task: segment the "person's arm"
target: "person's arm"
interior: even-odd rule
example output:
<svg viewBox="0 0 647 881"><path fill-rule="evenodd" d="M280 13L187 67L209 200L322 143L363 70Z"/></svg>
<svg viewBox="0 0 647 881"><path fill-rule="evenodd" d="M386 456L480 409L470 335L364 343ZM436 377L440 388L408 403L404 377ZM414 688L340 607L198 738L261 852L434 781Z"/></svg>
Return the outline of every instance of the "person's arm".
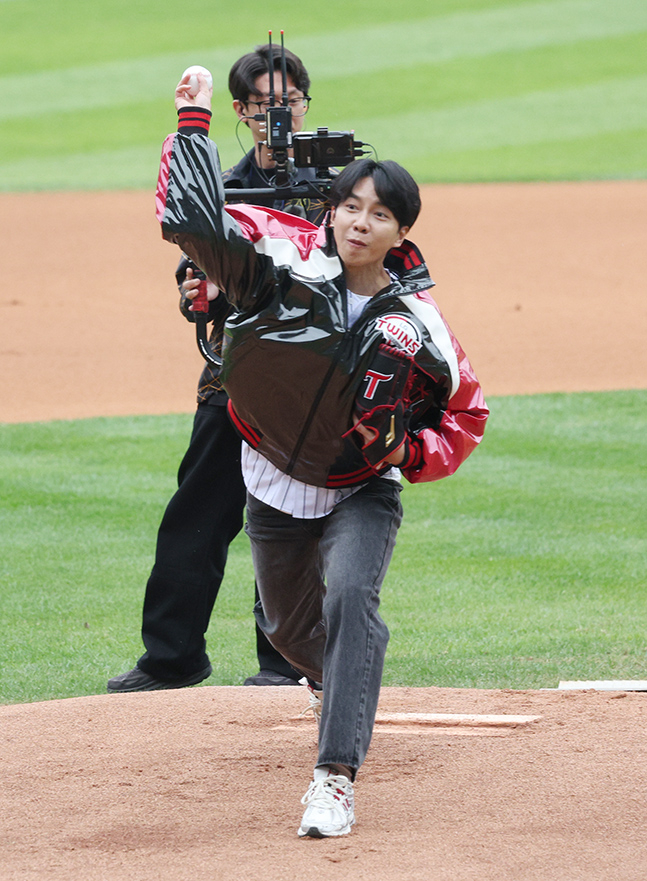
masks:
<svg viewBox="0 0 647 881"><path fill-rule="evenodd" d="M176 89L175 101L178 112L178 132L168 136L164 143L156 196L157 214L164 238L179 245L188 258L201 268L218 289L227 291L227 299L238 308L244 308L264 293L263 284L271 285L271 273L266 273L267 258L257 254L251 241L253 233L245 228L224 209L224 192L216 146L208 137L210 114L210 91L200 75L200 89L195 97L188 96L188 77L184 77Z"/></svg>
<svg viewBox="0 0 647 881"><path fill-rule="evenodd" d="M425 323L429 342L420 347L414 358L392 345L382 343L375 351L355 401L353 433L360 436L360 446L365 459L374 469L389 465L398 466L410 482L434 481L453 474L482 438L488 413L478 381L466 356L428 291L409 307L417 310L418 318Z"/></svg>
<svg viewBox="0 0 647 881"><path fill-rule="evenodd" d="M489 412L478 380L470 362L452 333L452 343L458 359L459 386L450 399L437 429L425 428L407 436L407 442L402 449L403 460L399 464L406 478L413 483L438 480L454 473L480 442L483 436Z"/></svg>

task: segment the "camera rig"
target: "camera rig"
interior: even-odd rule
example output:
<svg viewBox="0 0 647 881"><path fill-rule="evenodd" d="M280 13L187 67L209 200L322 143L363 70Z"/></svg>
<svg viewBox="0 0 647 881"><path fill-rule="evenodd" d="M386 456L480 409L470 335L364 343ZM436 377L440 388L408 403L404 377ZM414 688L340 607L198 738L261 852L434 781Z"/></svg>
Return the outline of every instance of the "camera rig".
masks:
<svg viewBox="0 0 647 881"><path fill-rule="evenodd" d="M370 145L355 140L354 131L331 131L326 127L320 127L315 131L292 133L292 111L288 104L287 73L283 31L281 31L281 72L282 90L281 101L277 103L274 85L274 57L272 49L272 31L269 35L268 65L269 83L269 106L265 112L254 115L254 119L265 124L266 137L265 144L271 152L275 166L272 184L267 187L242 189L227 188L227 197L248 200L258 197L269 197L279 200L312 196L313 186L322 197L329 192L333 179L333 169L345 166L367 153L363 148ZM315 169L316 180L308 183L290 184L290 167ZM293 155L289 156L290 149Z"/></svg>

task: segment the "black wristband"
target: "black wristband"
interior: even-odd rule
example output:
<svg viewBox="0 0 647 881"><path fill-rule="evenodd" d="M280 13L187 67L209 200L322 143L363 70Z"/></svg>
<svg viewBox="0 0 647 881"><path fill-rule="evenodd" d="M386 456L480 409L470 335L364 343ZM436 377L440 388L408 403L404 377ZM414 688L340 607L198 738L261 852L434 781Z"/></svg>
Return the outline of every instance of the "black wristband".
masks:
<svg viewBox="0 0 647 881"><path fill-rule="evenodd" d="M205 108L186 106L178 109L178 132L185 135L198 134L209 135L210 123L212 115L211 111Z"/></svg>

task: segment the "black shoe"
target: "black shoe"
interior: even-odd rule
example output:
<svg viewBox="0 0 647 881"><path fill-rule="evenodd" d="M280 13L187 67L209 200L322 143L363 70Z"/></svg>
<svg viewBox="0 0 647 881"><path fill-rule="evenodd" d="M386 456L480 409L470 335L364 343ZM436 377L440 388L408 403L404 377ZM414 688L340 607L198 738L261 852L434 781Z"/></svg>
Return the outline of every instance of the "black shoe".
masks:
<svg viewBox="0 0 647 881"><path fill-rule="evenodd" d="M211 664L198 673L191 674L172 682L158 680L136 667L125 673L110 679L107 684L107 693L120 693L181 688L197 684L210 676L212 672Z"/></svg>
<svg viewBox="0 0 647 881"><path fill-rule="evenodd" d="M262 669L256 674L247 678L244 682L244 686L291 686L300 684L297 681L272 670Z"/></svg>

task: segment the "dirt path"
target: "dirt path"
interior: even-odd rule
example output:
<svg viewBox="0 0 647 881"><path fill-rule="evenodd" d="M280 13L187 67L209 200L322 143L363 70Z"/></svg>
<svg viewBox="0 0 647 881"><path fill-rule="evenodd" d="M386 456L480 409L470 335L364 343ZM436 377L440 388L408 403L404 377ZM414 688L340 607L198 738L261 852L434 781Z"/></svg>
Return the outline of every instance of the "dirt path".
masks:
<svg viewBox="0 0 647 881"><path fill-rule="evenodd" d="M5 881L194 881L198 879L301 881L307 878L416 881L642 881L647 876L645 739L647 696L641 694L384 688L374 742L357 784L358 824L347 840L297 841L300 801L315 758L315 725L297 718L304 701L299 689L200 688L178 691L93 697L0 708L0 877ZM646 387L647 182L582 184L432 187L425 190L424 213L415 234L438 282L436 296L490 394ZM200 361L189 326L178 316L172 279L177 253L158 236L150 194L86 194L0 195L3 234L0 247L6 282L0 298L0 421L10 422L143 413L191 412ZM445 727L411 718L387 721L393 713L537 716L514 727Z"/></svg>
<svg viewBox="0 0 647 881"><path fill-rule="evenodd" d="M435 295L476 368L488 395L643 387L647 384L644 341L647 337L647 247L647 181L578 184L443 186L425 188L423 213L412 237L422 248L437 284ZM178 249L161 240L150 193L0 195L3 232L0 248L6 283L0 298L0 421L8 422L147 413L188 412L193 409L201 359L194 342L192 327L179 316L173 278Z"/></svg>

